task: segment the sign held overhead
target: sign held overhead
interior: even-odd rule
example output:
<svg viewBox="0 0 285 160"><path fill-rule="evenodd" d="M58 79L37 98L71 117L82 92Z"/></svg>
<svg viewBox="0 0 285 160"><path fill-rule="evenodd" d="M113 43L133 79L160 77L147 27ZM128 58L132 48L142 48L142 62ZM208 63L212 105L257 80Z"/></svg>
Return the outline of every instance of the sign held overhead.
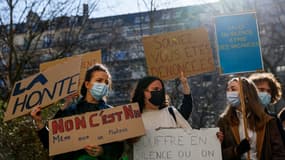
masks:
<svg viewBox="0 0 285 160"><path fill-rule="evenodd" d="M263 66L261 50L257 22L256 13L251 12L251 13L240 14L234 15L220 16L215 18L215 23L217 43L219 61L220 65L220 70L221 74L230 74L248 72L254 72L258 71L263 70Z"/></svg>
<svg viewBox="0 0 285 160"><path fill-rule="evenodd" d="M202 28L187 30L174 32L164 33L163 34L145 37L143 38L143 42L145 54L148 70L149 75L157 76L164 80L168 80L175 79L183 71L186 76L190 76L215 70L214 60L213 58L212 49L208 38L208 34L206 30Z"/></svg>

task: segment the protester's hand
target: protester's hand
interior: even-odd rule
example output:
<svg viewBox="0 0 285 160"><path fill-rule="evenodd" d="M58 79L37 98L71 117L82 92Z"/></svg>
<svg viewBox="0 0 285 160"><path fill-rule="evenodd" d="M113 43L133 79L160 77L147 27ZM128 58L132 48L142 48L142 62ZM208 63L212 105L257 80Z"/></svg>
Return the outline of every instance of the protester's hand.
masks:
<svg viewBox="0 0 285 160"><path fill-rule="evenodd" d="M250 145L248 140L247 139L243 139L240 143L236 148L236 151L238 155L242 155L244 153L249 151L250 149Z"/></svg>
<svg viewBox="0 0 285 160"><path fill-rule="evenodd" d="M185 77L183 72L181 72L180 77L180 81L182 85L183 90L183 94L185 95L189 95L190 93L190 86L189 86L187 78Z"/></svg>
<svg viewBox="0 0 285 160"><path fill-rule="evenodd" d="M60 108L62 110L64 110L70 106L74 101L74 100L78 98L79 94L77 92L73 94L68 96L65 98L63 99L65 100L64 103Z"/></svg>
<svg viewBox="0 0 285 160"><path fill-rule="evenodd" d="M38 104L38 106L34 107L30 114L34 121L36 126L37 126L38 129L42 129L45 125L42 120L41 112L41 108Z"/></svg>
<svg viewBox="0 0 285 160"><path fill-rule="evenodd" d="M216 133L217 138L219 139L220 143L222 143L224 139L224 135L222 131L220 131Z"/></svg>
<svg viewBox="0 0 285 160"><path fill-rule="evenodd" d="M93 145L89 145L85 146L84 150L85 148L85 150L90 156L97 157L103 154L104 152L102 147L101 146Z"/></svg>

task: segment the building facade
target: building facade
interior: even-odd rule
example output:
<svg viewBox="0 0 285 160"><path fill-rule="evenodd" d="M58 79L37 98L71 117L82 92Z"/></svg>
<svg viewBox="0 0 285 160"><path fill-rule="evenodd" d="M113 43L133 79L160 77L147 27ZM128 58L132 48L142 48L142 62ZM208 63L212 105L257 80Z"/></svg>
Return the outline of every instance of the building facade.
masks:
<svg viewBox="0 0 285 160"><path fill-rule="evenodd" d="M45 30L40 39L40 43L31 66L25 66L29 69L37 69L40 62L51 60L56 57L57 53L61 51L61 47L67 45L72 45L75 40L76 44L72 50L65 51L63 56L70 56L75 54L79 54L89 51L102 49L102 61L110 70L112 76L113 82L112 90L107 101L113 105L118 105L130 102L132 91L136 84L137 80L148 74L141 38L145 36L174 31L203 27L207 30L212 47L216 66L218 67L216 48L215 33L213 18L219 15L256 11L259 26L262 50L265 69L274 73L279 77L281 82L285 83L285 66L284 51L285 43L284 41L285 35L283 31L285 27L285 5L279 0L247 0L239 1L225 0L215 3L185 7L161 10L155 10L147 12L108 17L101 18L87 19L86 15L75 17L60 17L56 22L60 19L64 21L56 30L56 24L48 24L49 27ZM226 104L225 97L226 83L229 77L221 76L217 70L214 72L194 76L188 78L190 84L194 102L193 112L189 120L194 128L207 127L214 127L220 114L225 108ZM182 97L181 87L178 80L165 81L167 92L171 97L173 105L179 107ZM18 45L24 45L25 41L20 31L17 38L16 38ZM75 32L78 34L70 34L68 24L75 22L73 33ZM8 48L2 45L1 55L5 55ZM283 104L282 103L271 110L278 111ZM80 27L84 21L84 27ZM88 10L85 5L85 10Z"/></svg>

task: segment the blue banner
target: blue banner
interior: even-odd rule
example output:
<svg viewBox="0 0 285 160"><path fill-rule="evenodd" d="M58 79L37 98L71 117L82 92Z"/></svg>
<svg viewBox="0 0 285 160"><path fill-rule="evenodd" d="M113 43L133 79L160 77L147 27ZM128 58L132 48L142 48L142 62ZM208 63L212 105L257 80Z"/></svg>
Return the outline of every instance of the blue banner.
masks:
<svg viewBox="0 0 285 160"><path fill-rule="evenodd" d="M258 70L263 70L262 56L261 53L259 39L259 34L257 25L256 14L254 13L248 13L244 14L225 16L220 16L215 18L216 31L218 50L218 54L221 70L221 74L230 74L248 72L254 72Z"/></svg>

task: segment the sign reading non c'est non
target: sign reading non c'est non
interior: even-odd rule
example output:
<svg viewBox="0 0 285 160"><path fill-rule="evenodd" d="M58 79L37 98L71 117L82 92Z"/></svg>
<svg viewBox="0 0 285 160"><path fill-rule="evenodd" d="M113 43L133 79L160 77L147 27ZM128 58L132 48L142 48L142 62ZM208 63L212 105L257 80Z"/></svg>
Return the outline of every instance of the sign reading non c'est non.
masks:
<svg viewBox="0 0 285 160"><path fill-rule="evenodd" d="M83 114L51 120L49 122L49 152L50 156L73 151L79 150L83 148L87 145L99 145L112 142L119 141L127 139L144 135L145 131L144 126L138 104L136 103L132 103L108 109L91 112L88 112Z"/></svg>

